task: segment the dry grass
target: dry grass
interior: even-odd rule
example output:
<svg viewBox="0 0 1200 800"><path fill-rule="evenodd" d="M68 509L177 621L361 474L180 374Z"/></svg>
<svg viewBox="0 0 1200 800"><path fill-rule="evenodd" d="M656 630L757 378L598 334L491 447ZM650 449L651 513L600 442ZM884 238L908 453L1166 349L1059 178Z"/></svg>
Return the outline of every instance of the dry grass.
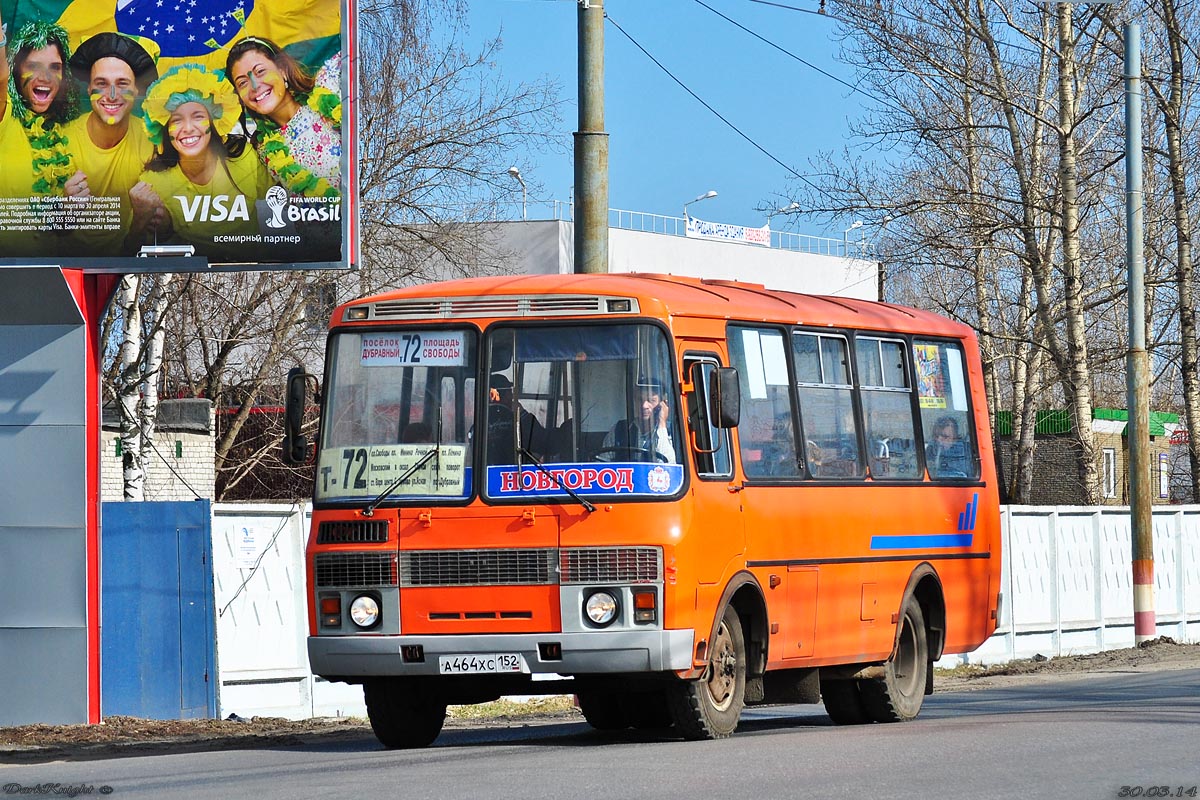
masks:
<svg viewBox="0 0 1200 800"><path fill-rule="evenodd" d="M450 706L448 710L448 718L460 720L501 719L554 715L562 715L576 713L572 696L547 696L533 698L527 701L498 700L492 702L472 705Z"/></svg>

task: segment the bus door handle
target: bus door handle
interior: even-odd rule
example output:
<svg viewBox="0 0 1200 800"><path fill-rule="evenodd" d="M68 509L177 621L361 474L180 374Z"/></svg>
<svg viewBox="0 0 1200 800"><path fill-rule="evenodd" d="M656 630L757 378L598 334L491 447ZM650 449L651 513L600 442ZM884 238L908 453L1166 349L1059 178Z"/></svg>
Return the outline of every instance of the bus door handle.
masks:
<svg viewBox="0 0 1200 800"><path fill-rule="evenodd" d="M728 484L727 491L731 493L736 493L742 491L745 487L744 481L743 483Z"/></svg>

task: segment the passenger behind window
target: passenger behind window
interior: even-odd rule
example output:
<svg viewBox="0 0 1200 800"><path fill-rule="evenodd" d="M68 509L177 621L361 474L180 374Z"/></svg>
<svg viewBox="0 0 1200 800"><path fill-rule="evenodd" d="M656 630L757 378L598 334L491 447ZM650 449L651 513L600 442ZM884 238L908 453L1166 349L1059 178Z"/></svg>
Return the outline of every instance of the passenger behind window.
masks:
<svg viewBox="0 0 1200 800"><path fill-rule="evenodd" d="M926 459L927 467L932 477L953 478L964 478L972 476L974 471L966 446L960 437L958 421L954 417L946 416L938 419L933 426L934 441L926 446Z"/></svg>
<svg viewBox="0 0 1200 800"><path fill-rule="evenodd" d="M772 441L764 448L763 457L763 465L765 474L775 477L795 477L799 475L799 465L797 461L792 421L790 416L781 416L776 418L774 425Z"/></svg>
<svg viewBox="0 0 1200 800"><path fill-rule="evenodd" d="M500 440L513 435L514 408L519 424L520 444L541 458L551 451L551 444L547 431L537 417L526 409L518 402L514 403L514 394L512 382L505 376L500 374L493 374L489 380L489 432L495 429L495 443L506 452L512 451L516 443L510 442L502 444ZM491 463L512 463L511 461L497 462L495 458L488 457Z"/></svg>

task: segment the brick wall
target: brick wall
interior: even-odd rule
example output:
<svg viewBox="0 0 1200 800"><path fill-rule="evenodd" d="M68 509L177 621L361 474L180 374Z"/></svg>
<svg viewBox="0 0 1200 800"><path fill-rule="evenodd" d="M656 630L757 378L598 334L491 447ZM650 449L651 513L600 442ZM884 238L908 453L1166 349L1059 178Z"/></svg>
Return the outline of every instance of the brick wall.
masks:
<svg viewBox="0 0 1200 800"><path fill-rule="evenodd" d="M153 446L148 448L144 494L147 501L190 500L197 498L213 499L215 492L215 445L212 403L206 400L162 401ZM101 501L119 501L123 499L123 463L119 426L114 412L106 407L101 442Z"/></svg>
<svg viewBox="0 0 1200 800"><path fill-rule="evenodd" d="M1035 439L1031 496L1027 502L1031 505L1082 505L1085 501L1077 466L1077 448L1069 435L1037 435ZM1098 455L1097 465L1104 490L1104 449L1113 450L1115 483L1113 496L1101 498L1100 504L1118 506L1128 505L1130 501L1127 468L1128 451L1124 437L1116 433L1098 432L1094 433ZM1171 502L1170 496L1160 496L1159 455L1170 453L1169 439L1165 436L1151 438L1151 472L1150 491L1152 504L1166 504ZM1015 477L1015 453L1012 437L1005 436L1000 438L999 449L1004 462L1005 478L1010 485ZM1175 462L1168 458L1168 469Z"/></svg>

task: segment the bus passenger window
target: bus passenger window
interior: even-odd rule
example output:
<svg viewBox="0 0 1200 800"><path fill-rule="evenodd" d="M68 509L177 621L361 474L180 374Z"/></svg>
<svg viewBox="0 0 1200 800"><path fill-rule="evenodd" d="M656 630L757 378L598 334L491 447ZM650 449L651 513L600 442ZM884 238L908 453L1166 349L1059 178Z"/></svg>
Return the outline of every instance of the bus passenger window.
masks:
<svg viewBox="0 0 1200 800"><path fill-rule="evenodd" d="M915 447L915 428L911 399L912 395L905 359L905 344L899 341L859 336L855 340L856 362L860 384L865 436L868 448L867 458L871 477L877 479L918 479L922 477Z"/></svg>
<svg viewBox="0 0 1200 800"><path fill-rule="evenodd" d="M741 394L741 419L738 429L742 466L747 478L757 479L790 478L800 477L801 470L796 451L793 402L789 387L786 341L783 331L776 329L730 328L731 363L738 371Z"/></svg>
<svg viewBox="0 0 1200 800"><path fill-rule="evenodd" d="M793 334L792 347L796 370L800 411L806 439L806 459L810 473L817 478L854 478L863 476L864 466L859 449L849 365L847 340L843 336L797 332Z"/></svg>
<svg viewBox="0 0 1200 800"><path fill-rule="evenodd" d="M969 395L962 349L957 343L915 340L913 345L918 395L924 444L925 465L931 478L936 480L973 479L979 477L979 457L969 404Z"/></svg>

